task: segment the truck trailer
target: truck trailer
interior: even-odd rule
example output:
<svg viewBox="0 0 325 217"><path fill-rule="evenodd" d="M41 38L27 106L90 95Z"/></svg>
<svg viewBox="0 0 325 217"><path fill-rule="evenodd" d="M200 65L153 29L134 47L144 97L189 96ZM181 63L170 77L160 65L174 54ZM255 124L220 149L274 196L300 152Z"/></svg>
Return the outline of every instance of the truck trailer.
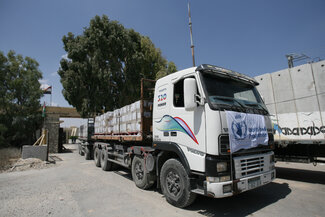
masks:
<svg viewBox="0 0 325 217"><path fill-rule="evenodd" d="M195 199L197 194L218 198L227 197L268 184L275 179L275 174L272 126L268 111L256 88L258 82L254 79L234 71L212 65L205 64L168 75L156 81L141 79L141 99L131 105L88 119L88 127L84 126L80 137L79 153L83 155L88 159L94 158L95 165L106 171L113 170L115 165L120 165L131 170L132 176L136 186L142 189L147 189L154 185L161 189L168 202L176 207L185 207L191 204Z"/></svg>
<svg viewBox="0 0 325 217"><path fill-rule="evenodd" d="M276 160L281 161L311 163L324 162L325 154L325 60L316 62L309 63L271 73L264 74L254 78L261 84L257 88L264 98L266 106L270 112L274 130L275 149L274 149Z"/></svg>

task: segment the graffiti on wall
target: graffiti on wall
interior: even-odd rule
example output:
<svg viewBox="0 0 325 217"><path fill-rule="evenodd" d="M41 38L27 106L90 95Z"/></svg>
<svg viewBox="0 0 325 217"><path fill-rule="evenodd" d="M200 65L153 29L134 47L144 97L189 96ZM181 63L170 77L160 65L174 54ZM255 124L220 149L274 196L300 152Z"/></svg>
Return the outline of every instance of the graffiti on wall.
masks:
<svg viewBox="0 0 325 217"><path fill-rule="evenodd" d="M280 134L287 135L291 135L295 136L306 135L314 136L319 134L321 133L325 134L325 126L316 127L318 126L299 127L292 128L286 127L280 127L279 125L275 124L274 125L274 130Z"/></svg>

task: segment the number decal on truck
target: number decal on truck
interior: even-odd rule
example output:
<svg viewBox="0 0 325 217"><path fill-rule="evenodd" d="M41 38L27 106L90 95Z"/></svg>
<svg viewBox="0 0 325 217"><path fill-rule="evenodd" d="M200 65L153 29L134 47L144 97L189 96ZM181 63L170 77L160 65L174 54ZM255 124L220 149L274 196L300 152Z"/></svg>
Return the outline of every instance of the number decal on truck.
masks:
<svg viewBox="0 0 325 217"><path fill-rule="evenodd" d="M158 102L159 102L163 101L167 99L167 94L166 93L164 94L158 95Z"/></svg>

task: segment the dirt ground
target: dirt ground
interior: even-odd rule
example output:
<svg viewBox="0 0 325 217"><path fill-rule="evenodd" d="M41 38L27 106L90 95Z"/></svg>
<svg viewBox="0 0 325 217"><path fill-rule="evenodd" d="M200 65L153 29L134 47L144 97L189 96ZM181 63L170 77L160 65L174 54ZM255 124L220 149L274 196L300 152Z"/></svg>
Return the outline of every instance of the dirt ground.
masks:
<svg viewBox="0 0 325 217"><path fill-rule="evenodd" d="M51 167L55 166L55 161L50 158L49 162L40 160L41 159L33 158L23 159L19 157L21 157L21 153L20 149L14 148L8 148L4 149L0 149L0 173L14 172L17 171L24 171L32 169L42 169Z"/></svg>
<svg viewBox="0 0 325 217"><path fill-rule="evenodd" d="M325 164L320 164L316 167L310 164L276 163L277 177L271 184L228 198L215 199L202 196L198 196L194 204L185 209L180 209L172 206L167 203L163 194L158 189L142 190L137 188L132 179L130 171L120 168L114 171L105 172L95 166L93 160L87 161L79 155L76 146L71 145L66 147L72 152L59 154L51 157L56 160L56 166L45 169L32 169L0 174L0 216L31 216L35 217L54 216L66 216L73 217L85 216L89 217L112 216L159 216L163 217L168 216L262 216L293 216L297 217L316 216L324 216L325 210L324 202L325 194Z"/></svg>
<svg viewBox="0 0 325 217"><path fill-rule="evenodd" d="M6 170L5 172L23 171L24 171L32 169L43 169L55 166L55 164L50 162L43 161L39 159L35 158L21 159L20 157L17 162L12 165L10 169Z"/></svg>

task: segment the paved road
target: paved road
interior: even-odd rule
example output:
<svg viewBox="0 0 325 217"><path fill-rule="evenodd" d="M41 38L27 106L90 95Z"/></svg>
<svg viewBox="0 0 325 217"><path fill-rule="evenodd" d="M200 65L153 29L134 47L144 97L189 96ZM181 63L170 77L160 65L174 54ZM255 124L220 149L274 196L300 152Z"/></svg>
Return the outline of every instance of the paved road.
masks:
<svg viewBox="0 0 325 217"><path fill-rule="evenodd" d="M313 165L277 163L278 178L272 184L229 198L215 199L199 196L194 204L186 209L175 208L167 203L163 195L155 190L146 191L136 188L128 171L122 169L112 172L104 172L99 168L95 167L93 161L85 161L83 157L79 156L76 151L76 146L69 146L75 152L55 155L63 160L57 162L58 166L47 169L8 173L0 174L0 216L33 216L37 217L50 216L157 216L244 216L252 215L257 216L304 216L325 216L325 165L311 166Z"/></svg>

